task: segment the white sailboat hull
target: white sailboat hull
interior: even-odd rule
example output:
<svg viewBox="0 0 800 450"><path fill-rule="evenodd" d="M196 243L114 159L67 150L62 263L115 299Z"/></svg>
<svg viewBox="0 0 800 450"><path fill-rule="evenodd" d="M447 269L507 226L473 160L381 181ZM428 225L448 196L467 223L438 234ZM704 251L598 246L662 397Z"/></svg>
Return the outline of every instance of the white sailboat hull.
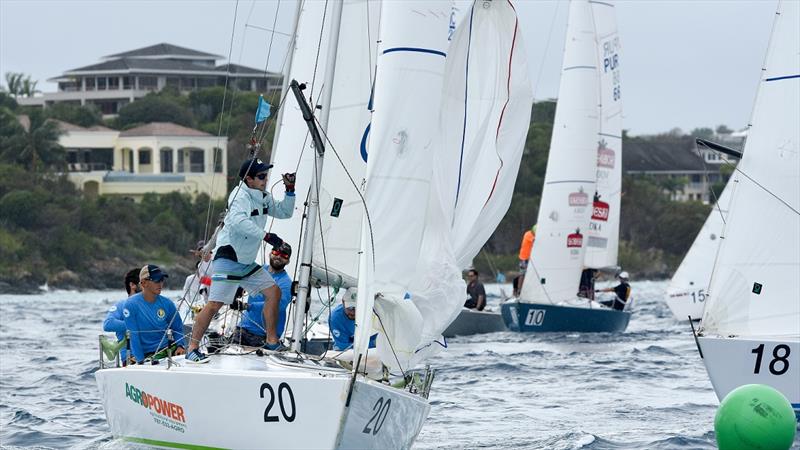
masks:
<svg viewBox="0 0 800 450"><path fill-rule="evenodd" d="M720 401L735 388L747 384L764 384L779 390L791 403L796 415L800 415L800 340L761 338L762 339L743 338L700 337L698 339L705 365L716 394Z"/></svg>
<svg viewBox="0 0 800 450"><path fill-rule="evenodd" d="M349 405L345 406L353 375L342 369L307 364L303 367L293 366L276 358L251 355L212 355L209 364L191 365L176 357L177 365L138 366L99 370L96 376L105 412L113 435L124 440L167 448L268 448L283 449L378 448L410 448L431 409L425 398L360 377L356 380Z"/></svg>

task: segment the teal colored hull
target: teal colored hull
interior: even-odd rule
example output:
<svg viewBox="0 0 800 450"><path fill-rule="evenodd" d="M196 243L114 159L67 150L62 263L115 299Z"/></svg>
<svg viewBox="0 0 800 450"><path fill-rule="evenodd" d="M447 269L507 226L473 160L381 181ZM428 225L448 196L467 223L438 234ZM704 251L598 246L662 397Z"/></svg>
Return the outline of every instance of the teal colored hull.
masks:
<svg viewBox="0 0 800 450"><path fill-rule="evenodd" d="M501 306L502 317L507 328L512 331L525 332L623 332L627 327L631 313L626 311L620 311L603 308L587 308L512 302L508 302Z"/></svg>

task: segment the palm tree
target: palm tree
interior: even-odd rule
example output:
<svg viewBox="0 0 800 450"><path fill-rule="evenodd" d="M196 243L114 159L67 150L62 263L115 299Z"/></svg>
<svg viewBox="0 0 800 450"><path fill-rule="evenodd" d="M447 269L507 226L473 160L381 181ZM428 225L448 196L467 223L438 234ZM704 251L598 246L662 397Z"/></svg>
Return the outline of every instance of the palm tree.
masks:
<svg viewBox="0 0 800 450"><path fill-rule="evenodd" d="M15 96L19 95L21 88L23 73L7 72L5 75L6 82L8 89L8 91L11 96Z"/></svg>
<svg viewBox="0 0 800 450"><path fill-rule="evenodd" d="M2 155L4 160L11 161L24 166L29 170L35 172L43 168L61 168L65 162L65 152L63 147L57 142L62 132L54 121L48 119L42 111L34 111L28 116L20 116L16 118L22 126L13 128L10 136L6 137ZM18 120L25 118L29 120Z"/></svg>
<svg viewBox="0 0 800 450"><path fill-rule="evenodd" d="M26 97L33 97L36 92L41 92L35 88L39 81L33 81L30 76L26 76L22 81L22 85L19 93Z"/></svg>

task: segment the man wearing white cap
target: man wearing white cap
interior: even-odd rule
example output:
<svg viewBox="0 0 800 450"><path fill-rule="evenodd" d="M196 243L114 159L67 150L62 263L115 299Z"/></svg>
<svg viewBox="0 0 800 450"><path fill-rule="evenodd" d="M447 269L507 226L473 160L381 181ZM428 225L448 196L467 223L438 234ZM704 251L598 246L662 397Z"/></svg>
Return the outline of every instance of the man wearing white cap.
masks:
<svg viewBox="0 0 800 450"><path fill-rule="evenodd" d="M329 327L334 339L334 350L343 351L352 348L354 342L355 326L355 311L357 296L357 288L348 288L344 294L342 299L342 303L332 310L330 316ZM377 335L373 335L370 339L369 347L374 348Z"/></svg>
<svg viewBox="0 0 800 450"><path fill-rule="evenodd" d="M613 300L601 301L600 303L610 307L616 310L623 310L627 302L630 297L631 289L629 282L629 275L626 271L622 271L617 276L620 282L620 284L612 288L606 288L594 291L597 292L615 292L616 296Z"/></svg>
<svg viewBox="0 0 800 450"><path fill-rule="evenodd" d="M257 159L245 160L238 173L242 181L234 188L228 199L228 211L218 235L211 270L211 284L208 301L201 312L196 316L186 358L188 362L203 363L208 361L208 357L199 351L199 343L211 320L224 304L230 305L234 301L237 289L241 286L253 296L262 293L265 299L263 314L266 336L265 348L269 350L283 350L277 332L278 312L281 290L267 271L254 262L263 242L271 244L273 248L281 246L282 241L277 235L265 232L268 215L277 218L290 218L294 212L295 192L295 174L283 174L285 193L283 201L275 201L266 188L268 171L272 166Z"/></svg>

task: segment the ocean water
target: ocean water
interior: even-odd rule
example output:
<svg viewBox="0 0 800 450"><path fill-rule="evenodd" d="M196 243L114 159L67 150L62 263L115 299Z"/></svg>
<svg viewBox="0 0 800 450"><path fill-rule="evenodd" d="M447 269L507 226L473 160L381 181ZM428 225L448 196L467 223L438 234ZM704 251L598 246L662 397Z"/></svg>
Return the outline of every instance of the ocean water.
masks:
<svg viewBox="0 0 800 450"><path fill-rule="evenodd" d="M625 334L540 334L497 333L450 339L446 350L430 361L437 374L431 393L432 412L413 448L648 449L715 449L713 422L718 403L687 325L674 319L663 301L665 282L632 283L637 307ZM28 296L0 295L0 445L4 448L139 448L111 438L94 380L98 357L97 339L107 308L120 298L119 292L103 292L54 292ZM490 295L500 293L499 285L486 287ZM793 447L800 449L800 436ZM490 305L499 299L492 296Z"/></svg>

